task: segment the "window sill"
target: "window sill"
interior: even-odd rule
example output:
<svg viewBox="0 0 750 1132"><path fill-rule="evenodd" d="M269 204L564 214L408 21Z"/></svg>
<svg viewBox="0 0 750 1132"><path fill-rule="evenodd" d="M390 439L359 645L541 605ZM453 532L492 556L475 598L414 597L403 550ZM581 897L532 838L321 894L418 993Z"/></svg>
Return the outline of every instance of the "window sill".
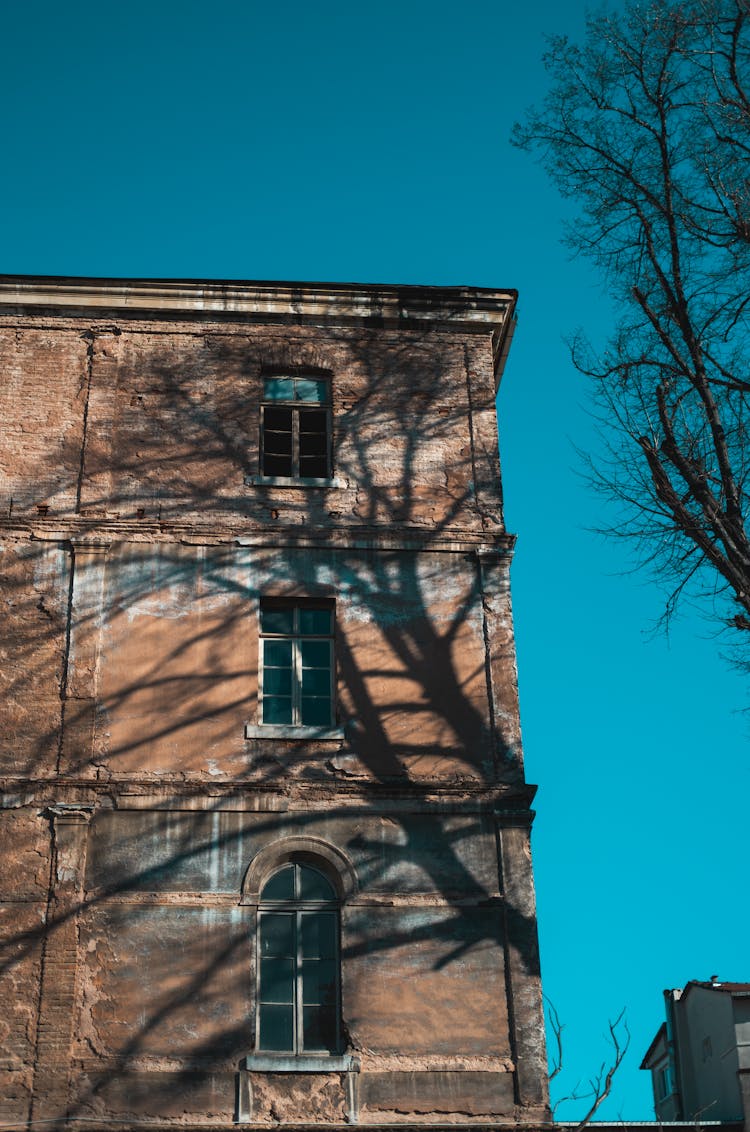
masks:
<svg viewBox="0 0 750 1132"><path fill-rule="evenodd" d="M335 741L344 739L344 729L340 728L273 724L263 724L257 725L245 724L245 739L274 739Z"/></svg>
<svg viewBox="0 0 750 1132"><path fill-rule="evenodd" d="M253 1053L246 1055L245 1066L248 1071L260 1072L295 1073L358 1072L360 1065L359 1060L350 1054L344 1055L306 1055L298 1056L290 1054Z"/></svg>
<svg viewBox="0 0 750 1132"><path fill-rule="evenodd" d="M247 486L270 486L306 488L310 487L341 488L346 487L346 482L338 477L326 478L307 478L281 477L257 475L246 475L243 482Z"/></svg>

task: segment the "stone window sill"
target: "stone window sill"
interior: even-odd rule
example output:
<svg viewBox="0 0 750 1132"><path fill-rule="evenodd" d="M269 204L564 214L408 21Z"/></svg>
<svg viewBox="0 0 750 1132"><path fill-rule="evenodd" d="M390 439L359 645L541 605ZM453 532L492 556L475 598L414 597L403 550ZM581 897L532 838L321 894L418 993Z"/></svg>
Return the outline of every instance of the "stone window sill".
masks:
<svg viewBox="0 0 750 1132"><path fill-rule="evenodd" d="M306 488L310 487L341 488L346 487L346 482L338 477L326 478L304 478L278 477L258 475L246 475L243 482L247 486L270 486Z"/></svg>
<svg viewBox="0 0 750 1132"><path fill-rule="evenodd" d="M245 1057L245 1068L252 1072L289 1073L323 1073L358 1072L360 1065L358 1059L351 1055L315 1055L300 1056L280 1054L252 1053Z"/></svg>
<svg viewBox="0 0 750 1132"><path fill-rule="evenodd" d="M333 727L302 726L274 724L263 724L257 725L245 724L245 739L252 739L321 740L326 741L336 741L344 739L344 729Z"/></svg>

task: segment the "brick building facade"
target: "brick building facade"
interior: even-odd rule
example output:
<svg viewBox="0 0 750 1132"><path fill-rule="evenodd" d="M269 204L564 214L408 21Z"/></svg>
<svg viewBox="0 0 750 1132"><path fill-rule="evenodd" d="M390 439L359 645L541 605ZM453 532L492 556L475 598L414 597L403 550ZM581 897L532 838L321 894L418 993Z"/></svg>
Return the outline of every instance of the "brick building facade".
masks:
<svg viewBox="0 0 750 1132"><path fill-rule="evenodd" d="M503 529L494 398L512 328L515 293L482 289L6 278L0 280L2 603L2 991L0 1086L5 1120L200 1123L347 1123L537 1122L549 1116L529 839L532 791L523 777L508 576L513 540Z"/></svg>

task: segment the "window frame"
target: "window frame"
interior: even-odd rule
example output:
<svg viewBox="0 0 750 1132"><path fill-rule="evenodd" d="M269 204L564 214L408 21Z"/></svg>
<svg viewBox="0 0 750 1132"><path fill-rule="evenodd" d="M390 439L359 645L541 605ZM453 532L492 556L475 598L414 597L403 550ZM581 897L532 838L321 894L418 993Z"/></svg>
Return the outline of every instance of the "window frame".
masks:
<svg viewBox="0 0 750 1132"><path fill-rule="evenodd" d="M259 605L258 622L258 701L260 726L269 727L283 727L313 729L327 732L336 727L335 614L335 601L328 599L288 599L262 598ZM317 697L328 701L328 717L325 723L305 723L302 718L303 682L302 641L324 642L328 645L329 667L329 680L328 695ZM292 660L291 669L291 722L282 722L265 719L267 671L275 666L266 663L266 643L277 641L289 641L291 645ZM330 617L330 634L303 634L299 631L300 613L304 610L326 610ZM293 613L293 632L289 634L264 631L263 622L264 609L291 609Z"/></svg>
<svg viewBox="0 0 750 1132"><path fill-rule="evenodd" d="M267 876L260 890L257 913L256 952L256 976L255 1053L269 1058L324 1059L341 1057L343 1029L341 1019L341 903L331 879L314 863L293 860L282 863ZM294 1048L283 1050L264 1048L261 1043L261 1017L264 1004L261 997L261 978L263 954L263 919L266 915L280 912L293 915L295 924L294 930L295 948L293 975L293 1028ZM304 1042L304 1008L303 975L305 958L302 954L302 916L318 912L333 914L335 920L333 965L335 970L333 1010L334 1014L333 1049L306 1049ZM299 869L309 869L323 877L333 894L330 900L312 900L298 897ZM284 869L294 867L294 898L290 900L263 900L263 893L268 883Z"/></svg>
<svg viewBox="0 0 750 1132"><path fill-rule="evenodd" d="M266 372L262 375L263 393L260 404L258 463L259 479L304 484L317 484L331 480L333 476L332 410L331 374L309 371L285 371ZM266 454L266 410L276 408L291 410L291 475L282 475L265 468ZM317 411L325 413L325 467L323 475L304 476L301 469L300 432L300 417L304 411ZM324 382L326 387L326 401L311 401L296 397L297 383L302 381ZM294 397L287 399L273 399L266 396L266 381L286 379L294 383Z"/></svg>
<svg viewBox="0 0 750 1132"><path fill-rule="evenodd" d="M656 1085L655 1093L657 1102L660 1103L668 1099L673 1094L674 1090L673 1075L671 1066L667 1061L655 1069Z"/></svg>

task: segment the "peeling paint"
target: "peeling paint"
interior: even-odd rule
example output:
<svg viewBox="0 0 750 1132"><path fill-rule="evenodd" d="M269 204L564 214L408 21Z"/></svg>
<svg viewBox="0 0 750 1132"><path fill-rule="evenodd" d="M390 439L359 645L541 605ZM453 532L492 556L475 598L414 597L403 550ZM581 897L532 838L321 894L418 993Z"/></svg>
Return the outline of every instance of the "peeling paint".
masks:
<svg viewBox="0 0 750 1132"><path fill-rule="evenodd" d="M515 299L510 293L403 289L397 301L388 289L284 290L256 284L86 284L105 306L77 309L64 283L45 282L44 314L8 312L17 325L0 329L9 506L3 525L4 609L10 645L0 668L0 734L6 754L0 849L10 866L0 894L0 924L10 959L1 989L9 1008L0 1021L0 1053L12 1070L13 1119L150 1123L154 1128L232 1123L240 1071L256 1123L537 1123L547 1117L533 894L527 830L529 794L523 779L507 557L513 540L503 532L493 403L495 348ZM292 858L321 869L340 895L342 1066L334 1072L255 1072L258 891L269 873ZM335 603L333 734L264 733L259 690L259 607L268 597ZM335 477L327 484L263 483L259 476L259 404L268 368L323 372L331 383ZM167 319L153 313L176 303Z"/></svg>

